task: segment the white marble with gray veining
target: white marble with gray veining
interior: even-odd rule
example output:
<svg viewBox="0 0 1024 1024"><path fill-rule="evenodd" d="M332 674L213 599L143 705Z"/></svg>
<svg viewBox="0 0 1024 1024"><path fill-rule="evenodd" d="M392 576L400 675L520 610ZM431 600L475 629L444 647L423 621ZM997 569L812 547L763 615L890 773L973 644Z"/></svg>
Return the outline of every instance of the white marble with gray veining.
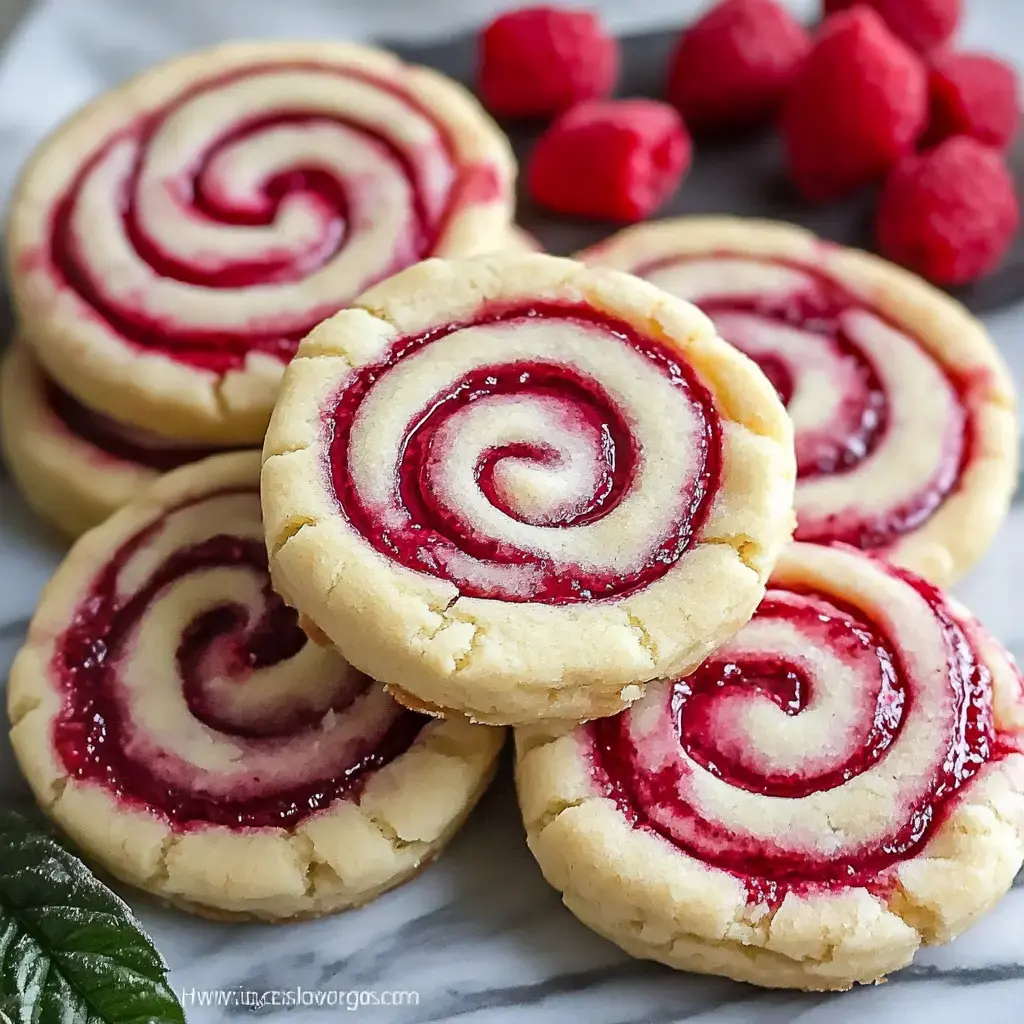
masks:
<svg viewBox="0 0 1024 1024"><path fill-rule="evenodd" d="M611 1024L698 1021L713 1024L795 1021L813 1024L901 1021L911 1024L955 1024L979 1019L997 1024L1024 1019L1024 883L977 926L949 946L926 951L887 984L832 997L769 993L729 982L681 974L630 959L577 923L543 882L523 842L507 767L446 857L417 880L366 908L341 917L293 926L232 926L199 922L125 892L169 960L174 987L191 991L402 990L419 992L418 1007L368 1008L350 1014L383 1024L457 1020L466 1024ZM5 197L16 166L43 131L95 90L173 51L231 35L426 35L463 27L503 4L488 0L175 0L50 0L22 25L0 66L0 189ZM61 555L57 545L34 522L5 476L0 479L0 680L19 645L39 592ZM1024 611L1019 595L1024 572L1024 507L1016 505L993 551L957 592L1019 657L1024 655ZM1011 53L1024 65L1024 4L1019 0L967 0L966 43ZM701 4L695 0L604 0L590 5L604 8L618 29L676 23ZM203 1024L249 1018L295 1024L346 1018L345 1010L187 1006L188 1020ZM992 331L1020 381L1024 381L1024 310L1023 305L989 318ZM0 741L0 803L29 802L5 738ZM813 1L796 3L806 13Z"/></svg>

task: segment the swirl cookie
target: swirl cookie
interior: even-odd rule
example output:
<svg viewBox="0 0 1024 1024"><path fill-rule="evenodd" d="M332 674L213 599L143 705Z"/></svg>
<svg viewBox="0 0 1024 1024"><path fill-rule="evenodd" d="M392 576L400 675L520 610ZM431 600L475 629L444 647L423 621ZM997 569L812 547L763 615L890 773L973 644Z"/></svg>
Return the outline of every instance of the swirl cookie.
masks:
<svg viewBox="0 0 1024 1024"><path fill-rule="evenodd" d="M14 301L31 345L50 376L89 407L161 435L216 445L260 442L284 368L302 336L368 286L431 254L455 256L495 250L504 243L511 219L514 164L505 138L466 90L432 70L405 65L388 53L348 43L231 43L184 57L147 72L84 108L41 146L21 177L12 205L7 243Z"/></svg>
<svg viewBox="0 0 1024 1024"><path fill-rule="evenodd" d="M44 374L24 344L17 341L6 354L0 374L0 434L6 460L17 483L34 510L68 536L75 537L98 524L137 495L161 473L212 454L211 450L174 442L132 427L126 426L83 405Z"/></svg>
<svg viewBox="0 0 1024 1024"><path fill-rule="evenodd" d="M462 721L436 722L404 708L334 652L308 642L293 613L270 590L257 491L259 456L251 452L218 456L170 474L75 545L46 591L10 674L8 704L14 753L41 806L93 860L119 878L191 911L215 917L281 919L314 916L356 906L409 878L436 857L469 812L492 776L503 733Z"/></svg>
<svg viewBox="0 0 1024 1024"><path fill-rule="evenodd" d="M774 987L828 990L874 981L909 963L921 943L945 943L989 909L1008 889L1024 858L1024 704L1020 678L1010 658L959 606L919 578L847 547L792 544L783 554L755 617L690 677L651 685L645 697L621 715L565 731L542 725L517 731L517 788L531 848L547 878L578 918L631 953L681 968Z"/></svg>
<svg viewBox="0 0 1024 1024"><path fill-rule="evenodd" d="M775 385L794 422L798 468L796 539L822 543L839 541L880 554L942 585L962 575L986 551L1006 513L1016 478L1016 399L1011 379L983 326L955 301L914 276L874 256L822 242L801 228L756 220L695 218L666 221L629 229L581 255L586 262L634 272L678 296L697 303L713 319L722 336L756 360Z"/></svg>
<svg viewBox="0 0 1024 1024"><path fill-rule="evenodd" d="M771 385L752 362L721 341L700 311L637 279L536 253L421 263L371 290L304 340L288 371L266 441L261 491L275 587L362 670L388 683L399 700L435 712L458 711L485 723L521 723L543 718L579 719L615 713L640 695L647 680L694 667L751 615L792 522L793 455L790 423Z"/></svg>

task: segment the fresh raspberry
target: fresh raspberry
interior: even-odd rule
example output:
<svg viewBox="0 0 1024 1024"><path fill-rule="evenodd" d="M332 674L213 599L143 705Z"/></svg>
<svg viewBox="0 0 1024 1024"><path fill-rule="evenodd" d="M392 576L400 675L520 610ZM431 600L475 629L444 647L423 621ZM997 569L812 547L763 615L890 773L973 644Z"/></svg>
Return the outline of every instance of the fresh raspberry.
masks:
<svg viewBox="0 0 1024 1024"><path fill-rule="evenodd" d="M618 75L620 62L618 41L603 29L597 13L551 7L530 7L500 15L484 29L479 40L478 92L485 105L497 115L512 117L538 117L554 115L581 101L607 97L612 92Z"/></svg>
<svg viewBox="0 0 1024 1024"><path fill-rule="evenodd" d="M884 186L877 214L876 231L881 253L940 284L961 284L972 280L994 269L1010 247L1018 223L1019 211L1012 177L999 153L972 138L960 136L948 139L932 151L907 157L893 172Z"/></svg>
<svg viewBox="0 0 1024 1024"><path fill-rule="evenodd" d="M742 127L770 118L781 105L798 66L810 49L810 36L791 14L775 0L724 0L682 34L671 60L667 98L680 110L689 126L696 130Z"/></svg>
<svg viewBox="0 0 1024 1024"><path fill-rule="evenodd" d="M881 18L867 7L858 7L829 19L797 73L783 109L782 128L790 173L799 191L811 201L834 199L885 175L914 146L927 121L927 74L921 59L889 32Z"/></svg>
<svg viewBox="0 0 1024 1024"><path fill-rule="evenodd" d="M928 53L944 45L955 33L962 16L962 0L824 0L824 14L828 15L848 9L859 3L871 7L884 19L893 33L914 49L922 53Z"/></svg>
<svg viewBox="0 0 1024 1024"><path fill-rule="evenodd" d="M937 54L930 65L929 82L931 114L925 142L930 145L956 135L968 135L996 148L1007 149L1017 129L1019 117L1017 74L1011 66L989 55L977 53L950 53Z"/></svg>
<svg viewBox="0 0 1024 1024"><path fill-rule="evenodd" d="M560 116L538 140L528 166L528 185L535 202L557 212L599 219L633 222L649 216L676 190L690 164L691 140L677 111L670 105L652 100L592 101L578 105Z"/></svg>

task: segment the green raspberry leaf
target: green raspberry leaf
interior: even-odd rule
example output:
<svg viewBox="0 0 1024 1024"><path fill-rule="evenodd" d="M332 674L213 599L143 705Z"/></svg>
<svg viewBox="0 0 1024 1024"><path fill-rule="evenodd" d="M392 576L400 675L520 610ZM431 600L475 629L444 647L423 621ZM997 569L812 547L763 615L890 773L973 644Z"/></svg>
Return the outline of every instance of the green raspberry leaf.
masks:
<svg viewBox="0 0 1024 1024"><path fill-rule="evenodd" d="M184 1024L184 1013L167 982L167 965L126 904L95 877L84 864L47 831L14 812L0 811L0 1020L16 1024Z"/></svg>

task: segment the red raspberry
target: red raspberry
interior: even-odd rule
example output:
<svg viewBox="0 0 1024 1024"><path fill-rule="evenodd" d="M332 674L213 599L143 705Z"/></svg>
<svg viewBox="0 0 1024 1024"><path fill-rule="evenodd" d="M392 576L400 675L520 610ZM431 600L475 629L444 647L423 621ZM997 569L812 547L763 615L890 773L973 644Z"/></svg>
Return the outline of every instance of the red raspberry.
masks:
<svg viewBox="0 0 1024 1024"><path fill-rule="evenodd" d="M748 126L771 117L781 104L799 64L810 49L810 36L791 14L775 0L724 0L682 34L671 61L667 96L694 130Z"/></svg>
<svg viewBox="0 0 1024 1024"><path fill-rule="evenodd" d="M1007 149L1017 129L1019 117L1017 74L1011 66L993 57L978 53L942 53L933 58L929 75L931 118L925 139L928 144L934 144L954 135L968 135L999 149Z"/></svg>
<svg viewBox="0 0 1024 1024"><path fill-rule="evenodd" d="M962 12L962 0L824 0L824 14L828 15L848 9L857 4L869 5L885 20L891 31L911 47L922 53L927 53L940 47L952 37L960 23Z"/></svg>
<svg viewBox="0 0 1024 1024"><path fill-rule="evenodd" d="M675 191L689 166L691 151L690 138L677 111L671 105L652 100L635 99L631 100L592 101L578 105L560 116L539 139L528 163L528 185L535 202L558 212L598 219L633 221L647 217Z"/></svg>
<svg viewBox="0 0 1024 1024"><path fill-rule="evenodd" d="M959 135L922 154L909 156L895 170L885 184L877 213L876 232L881 253L940 284L961 284L972 280L995 268L1010 247L1018 223L1019 211L1012 177L999 153L971 138Z"/></svg>
<svg viewBox="0 0 1024 1024"><path fill-rule="evenodd" d="M927 121L927 76L922 60L889 32L877 14L863 6L829 18L796 76L783 109L782 128L790 173L798 189L810 200L821 201L839 197L885 175L904 155L911 151Z"/></svg>
<svg viewBox="0 0 1024 1024"><path fill-rule="evenodd" d="M597 15L593 12L545 7L532 7L510 12L495 19L483 31L479 40L478 92L485 104L496 114L511 117L537 117L554 115L581 101L606 97L612 92L619 72L619 48L617 40L605 32Z"/></svg>

